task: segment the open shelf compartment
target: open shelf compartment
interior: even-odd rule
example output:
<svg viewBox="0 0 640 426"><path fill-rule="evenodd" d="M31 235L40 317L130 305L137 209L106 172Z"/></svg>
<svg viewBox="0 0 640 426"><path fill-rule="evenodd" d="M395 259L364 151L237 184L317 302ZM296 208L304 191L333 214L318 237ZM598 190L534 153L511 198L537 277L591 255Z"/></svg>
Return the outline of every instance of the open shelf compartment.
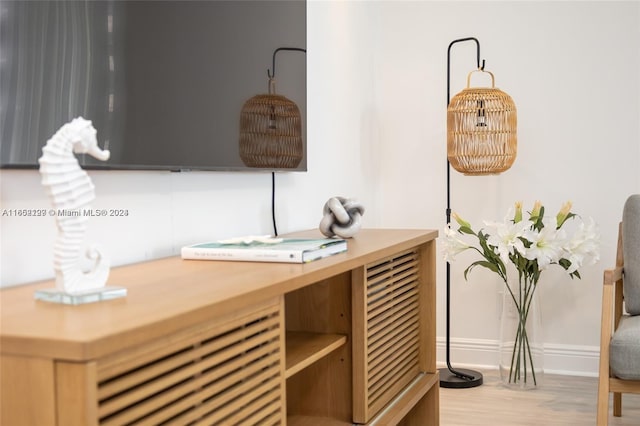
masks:
<svg viewBox="0 0 640 426"><path fill-rule="evenodd" d="M338 334L328 334L298 331L287 331L286 336L286 364L285 377L288 378L344 345L347 341L347 336Z"/></svg>

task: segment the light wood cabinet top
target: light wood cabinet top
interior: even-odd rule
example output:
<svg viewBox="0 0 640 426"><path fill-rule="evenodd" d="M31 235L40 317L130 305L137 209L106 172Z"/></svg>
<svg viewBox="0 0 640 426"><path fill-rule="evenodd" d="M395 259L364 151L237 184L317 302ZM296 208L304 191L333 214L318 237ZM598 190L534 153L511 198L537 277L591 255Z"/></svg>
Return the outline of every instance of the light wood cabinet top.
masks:
<svg viewBox="0 0 640 426"><path fill-rule="evenodd" d="M128 294L125 298L76 306L61 305L34 300L35 289L54 287L53 280L0 290L0 350L3 354L26 355L81 361L95 359L169 334L177 330L193 326L216 317L241 312L244 308L354 269L393 253L423 244L436 238L438 234L435 230L365 229L348 241L348 252L305 264L182 260L179 256L113 268L107 285L127 287ZM316 229L292 234L287 236L322 237Z"/></svg>

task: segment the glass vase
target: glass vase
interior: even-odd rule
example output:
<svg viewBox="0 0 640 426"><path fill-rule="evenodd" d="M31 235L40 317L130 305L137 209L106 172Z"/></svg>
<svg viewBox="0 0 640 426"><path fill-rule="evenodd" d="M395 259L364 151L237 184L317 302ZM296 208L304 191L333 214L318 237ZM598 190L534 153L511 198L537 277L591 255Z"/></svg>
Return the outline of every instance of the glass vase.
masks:
<svg viewBox="0 0 640 426"><path fill-rule="evenodd" d="M515 389L535 389L542 385L543 375L543 368L544 350L540 310L538 301L537 282L525 276L518 277L517 272L514 278L508 278L504 294L500 326L499 355L499 366L501 381L505 386Z"/></svg>

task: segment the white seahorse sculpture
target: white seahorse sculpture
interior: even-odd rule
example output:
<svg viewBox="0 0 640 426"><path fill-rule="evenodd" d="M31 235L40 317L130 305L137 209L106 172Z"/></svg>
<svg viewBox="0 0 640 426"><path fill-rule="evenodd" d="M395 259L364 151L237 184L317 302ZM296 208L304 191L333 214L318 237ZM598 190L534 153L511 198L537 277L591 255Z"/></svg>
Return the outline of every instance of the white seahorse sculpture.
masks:
<svg viewBox="0 0 640 426"><path fill-rule="evenodd" d="M56 290L70 293L77 293L104 287L109 274L109 260L102 255L96 247L90 247L85 254L95 263L90 271L84 273L80 267L82 245L86 229L88 216L83 213L89 210L90 204L95 198L94 186L89 176L79 165L74 153L86 153L102 161L109 160L110 151L100 149L97 142L97 133L90 120L79 117L62 126L47 142L43 149L43 155L39 158L41 181L51 199L56 216L58 233L54 248L54 268L56 276Z"/></svg>

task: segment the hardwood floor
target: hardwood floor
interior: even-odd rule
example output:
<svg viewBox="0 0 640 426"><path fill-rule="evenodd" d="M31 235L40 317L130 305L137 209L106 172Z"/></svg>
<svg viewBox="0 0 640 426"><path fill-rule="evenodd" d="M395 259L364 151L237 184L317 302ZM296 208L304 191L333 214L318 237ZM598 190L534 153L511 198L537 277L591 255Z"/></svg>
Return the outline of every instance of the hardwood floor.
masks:
<svg viewBox="0 0 640 426"><path fill-rule="evenodd" d="M468 389L454 389L440 388L440 425L445 426L474 426L479 425L502 426L548 426L552 425L583 426L595 425L597 388L597 378L553 375L546 373L542 387L529 391L518 391L507 389L500 384L498 370L482 370L484 385ZM640 394L622 394L622 417L613 417L611 401L609 413L609 425L640 426Z"/></svg>

